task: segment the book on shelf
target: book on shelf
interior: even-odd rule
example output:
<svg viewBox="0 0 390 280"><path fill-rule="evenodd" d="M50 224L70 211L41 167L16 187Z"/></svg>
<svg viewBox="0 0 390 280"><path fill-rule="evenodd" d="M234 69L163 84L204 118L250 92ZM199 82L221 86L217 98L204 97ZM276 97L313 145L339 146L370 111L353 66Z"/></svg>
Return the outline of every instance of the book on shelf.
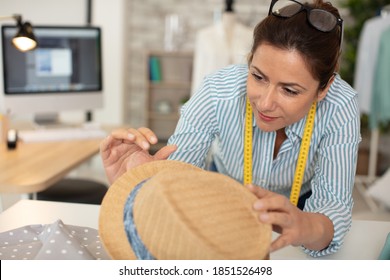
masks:
<svg viewBox="0 0 390 280"><path fill-rule="evenodd" d="M161 69L160 61L158 57L152 56L149 59L149 65L150 77L150 81L155 82L159 82L162 80Z"/></svg>

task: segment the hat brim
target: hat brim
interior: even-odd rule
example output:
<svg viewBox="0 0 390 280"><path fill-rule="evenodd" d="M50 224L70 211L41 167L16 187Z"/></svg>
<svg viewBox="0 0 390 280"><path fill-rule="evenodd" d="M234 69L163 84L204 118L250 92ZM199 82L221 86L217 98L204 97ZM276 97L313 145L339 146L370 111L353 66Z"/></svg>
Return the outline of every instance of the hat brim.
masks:
<svg viewBox="0 0 390 280"><path fill-rule="evenodd" d="M99 217L99 235L104 247L112 259L123 260L135 260L137 259L128 240L124 226L124 209L127 198L136 185L146 179L150 178L157 173L164 169L177 170L188 169L203 170L199 168L184 162L169 160L162 160L160 161L155 161L140 165L130 170L118 178L109 188L102 202Z"/></svg>

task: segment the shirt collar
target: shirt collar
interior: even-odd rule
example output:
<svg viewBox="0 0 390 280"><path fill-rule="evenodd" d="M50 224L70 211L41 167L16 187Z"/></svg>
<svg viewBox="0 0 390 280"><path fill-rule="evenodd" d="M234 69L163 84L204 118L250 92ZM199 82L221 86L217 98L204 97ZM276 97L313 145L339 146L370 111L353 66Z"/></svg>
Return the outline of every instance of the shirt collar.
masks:
<svg viewBox="0 0 390 280"><path fill-rule="evenodd" d="M302 139L302 137L304 130L305 125L307 117L306 115L305 117L300 120L299 121L288 126L285 129L286 134L289 138L293 139L297 138Z"/></svg>

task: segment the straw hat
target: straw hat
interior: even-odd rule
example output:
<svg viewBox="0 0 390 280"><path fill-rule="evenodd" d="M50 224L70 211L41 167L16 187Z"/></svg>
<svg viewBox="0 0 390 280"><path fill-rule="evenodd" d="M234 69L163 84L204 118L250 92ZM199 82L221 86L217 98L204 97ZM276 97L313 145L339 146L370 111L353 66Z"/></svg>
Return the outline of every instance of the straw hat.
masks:
<svg viewBox="0 0 390 280"><path fill-rule="evenodd" d="M145 180L135 197L132 210L134 224L139 237L149 253L156 259L205 259L267 259L271 240L271 226L259 222L252 208L253 203L257 197L238 182L226 176L213 172L206 171L183 162L168 160L163 160L144 164L132 169L120 177L109 189L102 202L99 219L99 234L106 250L113 259L137 259L136 255L130 244L125 227L125 220L129 218L124 214L126 202L132 190L139 184Z"/></svg>

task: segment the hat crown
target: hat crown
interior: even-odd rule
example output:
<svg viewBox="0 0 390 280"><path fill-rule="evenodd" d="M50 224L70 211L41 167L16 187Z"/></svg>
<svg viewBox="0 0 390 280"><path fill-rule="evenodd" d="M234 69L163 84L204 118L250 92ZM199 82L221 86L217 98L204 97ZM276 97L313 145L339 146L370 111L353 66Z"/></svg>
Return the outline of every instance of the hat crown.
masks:
<svg viewBox="0 0 390 280"><path fill-rule="evenodd" d="M134 219L138 233L147 248L158 259L262 259L268 252L271 235L270 226L259 223L252 207L256 197L248 190L231 178L217 173L200 170L182 170L178 173L174 170L163 170L145 183L135 200L134 207Z"/></svg>

